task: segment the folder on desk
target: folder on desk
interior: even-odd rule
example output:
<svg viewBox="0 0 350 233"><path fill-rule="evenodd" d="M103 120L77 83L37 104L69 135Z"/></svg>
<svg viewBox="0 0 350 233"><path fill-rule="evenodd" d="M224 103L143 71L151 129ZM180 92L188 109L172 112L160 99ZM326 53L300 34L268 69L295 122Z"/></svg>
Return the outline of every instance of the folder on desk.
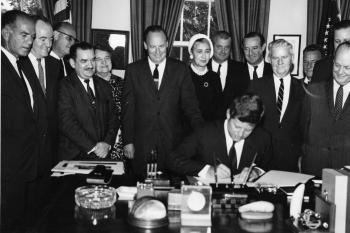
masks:
<svg viewBox="0 0 350 233"><path fill-rule="evenodd" d="M263 185L267 185L279 187L294 187L298 184L303 183L305 183L315 176L306 174L290 172L275 170L270 170L263 175L254 183L256 186Z"/></svg>

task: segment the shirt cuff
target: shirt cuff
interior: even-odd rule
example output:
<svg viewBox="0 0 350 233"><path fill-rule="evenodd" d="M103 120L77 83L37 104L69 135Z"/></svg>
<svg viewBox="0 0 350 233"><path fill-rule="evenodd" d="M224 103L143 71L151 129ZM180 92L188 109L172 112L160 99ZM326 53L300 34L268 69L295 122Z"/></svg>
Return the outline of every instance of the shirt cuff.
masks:
<svg viewBox="0 0 350 233"><path fill-rule="evenodd" d="M202 168L198 174L198 177L205 177L209 169L210 169L210 165L205 165L204 168Z"/></svg>

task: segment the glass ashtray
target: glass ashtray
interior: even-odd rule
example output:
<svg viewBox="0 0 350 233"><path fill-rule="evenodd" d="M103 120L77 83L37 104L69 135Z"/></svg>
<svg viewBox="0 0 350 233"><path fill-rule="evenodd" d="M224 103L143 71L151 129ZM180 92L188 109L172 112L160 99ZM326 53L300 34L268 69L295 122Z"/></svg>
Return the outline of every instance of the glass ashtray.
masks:
<svg viewBox="0 0 350 233"><path fill-rule="evenodd" d="M115 188L106 186L97 185L94 185L90 186L86 186L80 187L75 190L75 201L77 205L78 206L89 209L100 209L109 208L114 205L117 199L117 194Z"/></svg>

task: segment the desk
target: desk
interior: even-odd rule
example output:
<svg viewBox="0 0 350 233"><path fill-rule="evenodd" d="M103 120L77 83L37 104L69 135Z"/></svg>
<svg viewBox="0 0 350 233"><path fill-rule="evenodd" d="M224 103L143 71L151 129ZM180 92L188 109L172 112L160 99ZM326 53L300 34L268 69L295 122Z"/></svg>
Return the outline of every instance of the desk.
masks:
<svg viewBox="0 0 350 233"><path fill-rule="evenodd" d="M71 177L52 178L55 185L52 198L49 205L45 210L38 223L35 232L42 233L46 232L53 233L84 233L88 232L119 233L144 232L150 233L157 232L165 233L188 232L188 228L181 228L180 222L174 223L170 223L167 227L153 230L140 229L129 225L126 220L128 211L127 202L117 201L116 206L115 218L108 220L102 224L98 224L95 226L83 220L74 218L76 214L75 209L74 192L76 188L85 184L84 177L70 176ZM249 232L242 229L240 226L239 220L235 214L231 212L219 211L213 212L211 232L215 233L220 232L240 233ZM266 227L270 227L272 230L264 232L279 233L286 233L291 232L287 227L282 216L283 209L280 205L276 205L274 218L272 222L263 224ZM128 179L123 177L115 178L114 176L111 186L116 187L116 183L127 185ZM266 224L271 224L267 226Z"/></svg>

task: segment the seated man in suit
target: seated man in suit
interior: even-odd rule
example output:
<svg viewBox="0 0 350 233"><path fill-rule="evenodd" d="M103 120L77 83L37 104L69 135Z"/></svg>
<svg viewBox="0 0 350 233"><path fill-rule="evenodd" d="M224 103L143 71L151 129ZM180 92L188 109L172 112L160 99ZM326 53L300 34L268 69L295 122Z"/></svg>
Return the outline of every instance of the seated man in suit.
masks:
<svg viewBox="0 0 350 233"><path fill-rule="evenodd" d="M244 36L243 43L243 49L245 58L247 63L246 64L246 69L248 69L249 75L249 80L252 80L260 78L266 75L272 74L272 68L270 64L264 61L264 57L266 46L266 44L265 39L263 35L257 32L250 32Z"/></svg>
<svg viewBox="0 0 350 233"><path fill-rule="evenodd" d="M59 159L93 159L106 158L109 151L114 144L119 123L115 105L112 95L112 91L109 83L94 75L95 69L95 56L93 46L85 42L81 42L72 46L70 50L70 64L76 70L71 74L60 82L58 102L59 134L60 132L59 149Z"/></svg>
<svg viewBox="0 0 350 233"><path fill-rule="evenodd" d="M183 141L170 155L168 162L168 168L173 171L181 175L196 176L213 179L214 175L214 166L217 165L216 167L218 178L229 178L233 175L240 173L246 167L250 166L256 154L257 154L255 161L256 165L263 169L269 169L270 157L272 153L271 148L271 139L269 134L257 125L260 121L264 113L264 107L262 101L259 96L251 94L247 94L240 97L235 98L231 106L227 111L227 119L223 121L210 122L203 127L197 130Z"/></svg>
<svg viewBox="0 0 350 233"><path fill-rule="evenodd" d="M313 70L316 62L322 59L323 53L323 51L321 47L315 44L311 44L311 45L306 46L304 50L303 51L303 67L304 79L303 81L305 85L308 85L311 80L313 74Z"/></svg>
<svg viewBox="0 0 350 233"><path fill-rule="evenodd" d="M242 78L248 76L248 74L243 63L230 59L232 38L230 34L224 31L218 31L214 33L212 39L214 52L213 57L208 64L208 69L217 73L220 78L220 81L222 93L222 99L220 107L219 105L218 115L223 119L226 117L226 111L229 107L235 97L242 95L246 90L249 84L249 80Z"/></svg>

